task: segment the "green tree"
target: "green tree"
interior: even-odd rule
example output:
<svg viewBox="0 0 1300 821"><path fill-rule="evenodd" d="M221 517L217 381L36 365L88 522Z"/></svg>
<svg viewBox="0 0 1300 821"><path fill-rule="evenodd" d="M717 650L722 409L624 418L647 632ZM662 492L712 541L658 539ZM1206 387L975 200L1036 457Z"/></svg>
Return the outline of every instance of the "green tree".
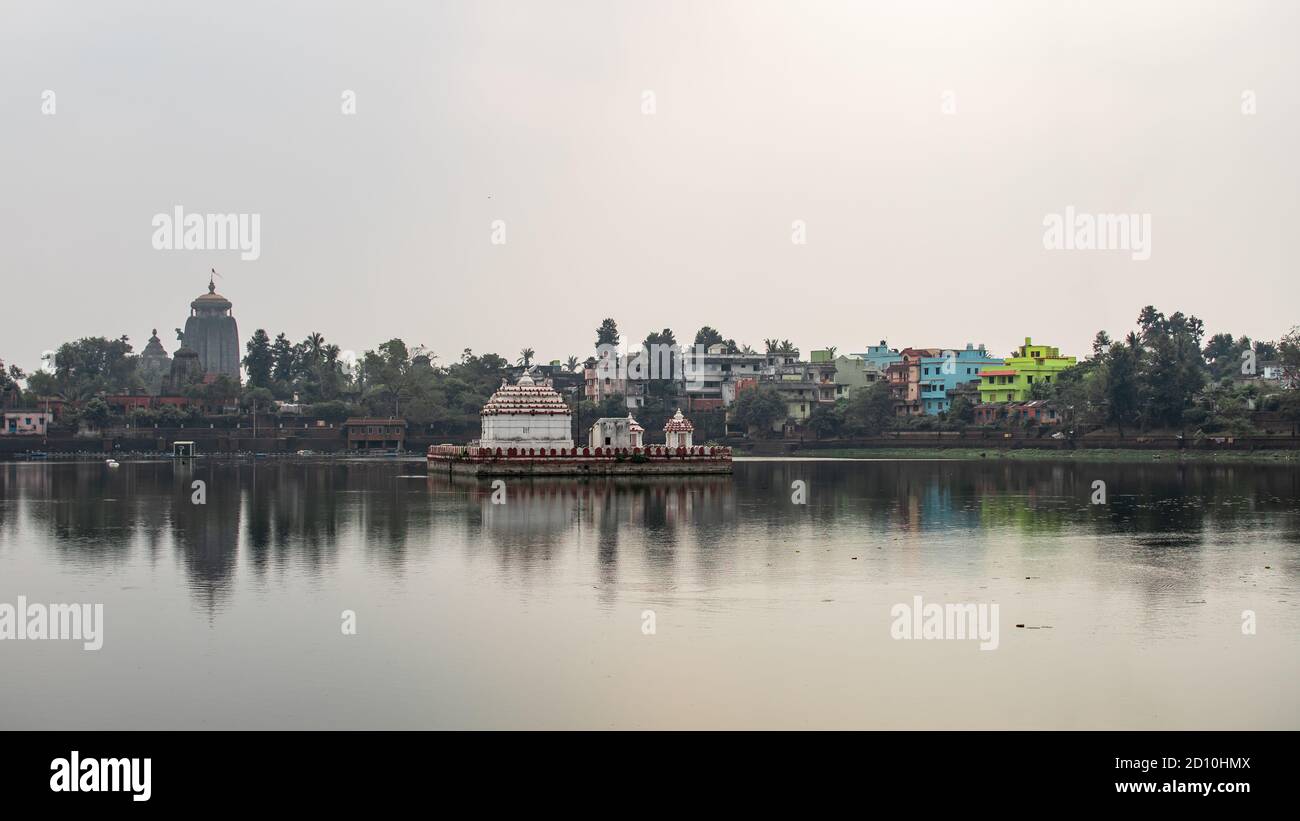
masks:
<svg viewBox="0 0 1300 821"><path fill-rule="evenodd" d="M843 412L848 400L841 400L833 405L829 405L821 403L816 404L805 423L806 427L815 434L818 439L834 438L840 434L843 426Z"/></svg>
<svg viewBox="0 0 1300 821"><path fill-rule="evenodd" d="M264 329L257 329L253 335L246 344L246 355L243 360L250 386L260 388L270 387L275 360L269 336Z"/></svg>
<svg viewBox="0 0 1300 821"><path fill-rule="evenodd" d="M293 380L296 368L296 355L293 344L289 342L284 332L278 334L271 348L274 363L273 367L272 376L275 381L287 384Z"/></svg>
<svg viewBox="0 0 1300 821"><path fill-rule="evenodd" d="M953 401L948 411L949 419L966 424L974 424L974 406L965 395L959 395Z"/></svg>
<svg viewBox="0 0 1300 821"><path fill-rule="evenodd" d="M1103 378L1104 382L1105 422L1116 426L1121 439L1124 434L1124 426L1134 424L1137 419L1140 398L1139 377L1139 365L1140 349L1134 344L1114 343L1105 359Z"/></svg>
<svg viewBox="0 0 1300 821"><path fill-rule="evenodd" d="M84 403L81 410L81 418L94 428L102 428L111 417L111 409L102 399L95 397Z"/></svg>
<svg viewBox="0 0 1300 821"><path fill-rule="evenodd" d="M895 420L894 404L887 384L883 382L876 382L871 385L853 390L845 403L843 414L844 430L852 435L859 436L874 436L891 427Z"/></svg>
<svg viewBox="0 0 1300 821"><path fill-rule="evenodd" d="M755 431L760 438L767 438L772 435L774 426L788 417L788 409L785 401L775 389L767 386L758 386L741 392L732 407L732 418L745 429Z"/></svg>
<svg viewBox="0 0 1300 821"><path fill-rule="evenodd" d="M694 338L694 346L703 346L707 349L713 345L722 343L725 341L720 332L709 326L704 326L698 330Z"/></svg>
<svg viewBox="0 0 1300 821"><path fill-rule="evenodd" d="M143 389L144 383L137 371L137 360L126 336L112 340L102 337L88 337L62 344L54 355L54 374L59 393L74 401L84 401L99 393L115 393Z"/></svg>
<svg viewBox="0 0 1300 821"><path fill-rule="evenodd" d="M615 320L611 318L607 318L602 321L600 326L597 330L597 335L596 344L598 347L602 345L611 345L615 346L619 344L620 337Z"/></svg>

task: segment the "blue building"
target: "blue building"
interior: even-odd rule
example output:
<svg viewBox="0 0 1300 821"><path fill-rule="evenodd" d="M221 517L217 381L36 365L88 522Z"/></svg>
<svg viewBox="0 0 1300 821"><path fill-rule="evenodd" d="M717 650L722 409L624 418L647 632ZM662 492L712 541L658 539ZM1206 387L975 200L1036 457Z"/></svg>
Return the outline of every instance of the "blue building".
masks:
<svg viewBox="0 0 1300 821"><path fill-rule="evenodd" d="M902 357L898 349L892 349L888 347L885 340L881 340L879 345L869 346L867 352L851 354L853 356L861 358L883 373L889 365L901 362Z"/></svg>
<svg viewBox="0 0 1300 821"><path fill-rule="evenodd" d="M963 383L978 381L981 368L999 366L1005 363L1003 359L990 356L983 345L976 347L969 342L964 349L943 349L942 354L936 357L922 357L920 361L919 392L922 410L925 414L935 415L948 410L952 401L947 393Z"/></svg>

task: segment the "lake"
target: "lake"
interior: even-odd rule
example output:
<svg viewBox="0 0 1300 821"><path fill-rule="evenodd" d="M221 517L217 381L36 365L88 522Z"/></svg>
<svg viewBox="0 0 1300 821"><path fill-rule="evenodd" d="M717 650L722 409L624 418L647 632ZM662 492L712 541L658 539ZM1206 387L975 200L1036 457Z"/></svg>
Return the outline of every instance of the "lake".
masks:
<svg viewBox="0 0 1300 821"><path fill-rule="evenodd" d="M1004 461L738 460L734 476L595 480L468 480L426 476L423 461L199 461L191 463L0 463L0 603L102 603L102 648L86 651L80 641L2 640L0 729L492 728L1300 728L1300 470L1286 465L1012 463ZM898 639L900 616L920 602L998 608L996 648L971 637ZM195 480L204 482L204 504L194 504ZM1105 502L1096 504L1096 482L1105 482Z"/></svg>

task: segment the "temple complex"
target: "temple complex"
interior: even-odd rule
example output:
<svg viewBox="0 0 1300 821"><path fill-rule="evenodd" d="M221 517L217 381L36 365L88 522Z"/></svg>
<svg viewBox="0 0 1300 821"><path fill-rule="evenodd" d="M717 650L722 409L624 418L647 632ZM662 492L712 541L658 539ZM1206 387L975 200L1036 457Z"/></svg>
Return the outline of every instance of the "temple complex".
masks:
<svg viewBox="0 0 1300 821"><path fill-rule="evenodd" d="M538 384L526 373L513 385L503 382L481 411L481 438L466 445L445 444L429 446L426 457L427 470L479 476L593 476L703 474L731 473L733 456L730 447L693 445L693 424L678 410L665 426L665 445L645 444L643 427L632 416L599 418L591 427L588 447L575 447L570 432L572 413L559 394L548 385Z"/></svg>
<svg viewBox="0 0 1300 821"><path fill-rule="evenodd" d="M238 382L240 378L241 359L239 338L236 321L231 313L232 302L215 292L215 283L210 276L208 292L197 297L191 304L191 314L185 322L183 344L197 354L202 367L205 381L211 381L222 374Z"/></svg>
<svg viewBox="0 0 1300 821"><path fill-rule="evenodd" d="M572 449L574 445L571 431L572 421L571 411L560 395L548 385L538 385L526 372L513 386L504 381L481 411L481 436L476 446L485 448L546 449Z"/></svg>

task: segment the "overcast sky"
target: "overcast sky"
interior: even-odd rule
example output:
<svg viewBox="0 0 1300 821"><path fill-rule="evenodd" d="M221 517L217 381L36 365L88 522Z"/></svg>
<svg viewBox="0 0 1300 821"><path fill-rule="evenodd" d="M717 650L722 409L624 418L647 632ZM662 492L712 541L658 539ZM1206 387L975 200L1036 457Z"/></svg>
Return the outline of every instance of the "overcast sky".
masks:
<svg viewBox="0 0 1300 821"><path fill-rule="evenodd" d="M544 360L590 354L600 319L614 316L627 340L668 325L684 340L705 323L758 348L766 336L854 352L884 337L895 346L952 347L975 341L1004 354L1028 336L1082 355L1098 327L1124 334L1144 304L1200 315L1209 330L1275 339L1300 320L1297 242L1300 124L1300 5L1292 2L717 2L252 2L0 2L0 359L34 369L42 352L76 336L129 334L138 352L155 326L168 347L215 266L245 339L258 327L299 340L312 330L357 353L396 335L454 362L463 347L515 357L527 345ZM260 214L260 258L244 262L238 251L154 250L152 218L180 206L187 212ZM1151 259L1137 262L1127 251L1045 250L1044 217L1065 210L1151 215ZM341 113L343 90L356 92L356 115ZM505 245L492 244L492 221L505 221ZM791 242L794 221L806 224L806 245ZM42 113L44 91L54 91L55 113ZM1242 113L1247 90L1257 113Z"/></svg>

